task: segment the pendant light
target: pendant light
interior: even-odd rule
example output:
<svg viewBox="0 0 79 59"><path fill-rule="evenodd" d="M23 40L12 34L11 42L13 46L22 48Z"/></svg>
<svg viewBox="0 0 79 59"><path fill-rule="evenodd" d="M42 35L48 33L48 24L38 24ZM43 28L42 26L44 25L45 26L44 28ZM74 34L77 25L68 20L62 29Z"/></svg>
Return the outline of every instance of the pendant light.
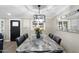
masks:
<svg viewBox="0 0 79 59"><path fill-rule="evenodd" d="M41 5L38 5L38 12L40 16L40 9Z"/></svg>

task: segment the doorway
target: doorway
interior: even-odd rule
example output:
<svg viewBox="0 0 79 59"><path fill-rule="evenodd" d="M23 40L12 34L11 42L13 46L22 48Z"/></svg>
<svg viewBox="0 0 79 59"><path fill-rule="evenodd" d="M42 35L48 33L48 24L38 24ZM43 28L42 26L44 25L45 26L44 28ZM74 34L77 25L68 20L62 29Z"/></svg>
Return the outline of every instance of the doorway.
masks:
<svg viewBox="0 0 79 59"><path fill-rule="evenodd" d="M10 33L10 40L12 41L16 41L16 38L20 36L20 20L11 20L10 23L10 30L11 28Z"/></svg>

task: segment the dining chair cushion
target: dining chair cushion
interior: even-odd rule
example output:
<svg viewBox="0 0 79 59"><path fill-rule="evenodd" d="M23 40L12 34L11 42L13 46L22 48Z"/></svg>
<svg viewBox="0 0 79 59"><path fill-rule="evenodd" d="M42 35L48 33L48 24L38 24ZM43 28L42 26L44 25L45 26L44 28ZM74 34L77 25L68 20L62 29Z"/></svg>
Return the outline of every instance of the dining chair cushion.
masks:
<svg viewBox="0 0 79 59"><path fill-rule="evenodd" d="M56 43L60 45L62 39L60 37L56 36L54 36L53 39Z"/></svg>
<svg viewBox="0 0 79 59"><path fill-rule="evenodd" d="M27 33L22 36L24 36L24 40L26 40L28 38L28 34Z"/></svg>
<svg viewBox="0 0 79 59"><path fill-rule="evenodd" d="M19 46L23 43L25 39L24 40L24 36L21 36L17 38L16 39L17 46Z"/></svg>

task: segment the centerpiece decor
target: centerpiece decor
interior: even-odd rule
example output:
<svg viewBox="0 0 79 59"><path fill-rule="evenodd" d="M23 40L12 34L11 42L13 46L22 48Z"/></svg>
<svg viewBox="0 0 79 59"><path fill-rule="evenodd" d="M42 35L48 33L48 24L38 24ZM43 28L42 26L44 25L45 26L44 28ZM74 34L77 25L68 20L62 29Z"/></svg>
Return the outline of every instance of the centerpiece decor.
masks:
<svg viewBox="0 0 79 59"><path fill-rule="evenodd" d="M41 37L40 35L42 32L43 31L39 28L35 28L36 37L37 39Z"/></svg>

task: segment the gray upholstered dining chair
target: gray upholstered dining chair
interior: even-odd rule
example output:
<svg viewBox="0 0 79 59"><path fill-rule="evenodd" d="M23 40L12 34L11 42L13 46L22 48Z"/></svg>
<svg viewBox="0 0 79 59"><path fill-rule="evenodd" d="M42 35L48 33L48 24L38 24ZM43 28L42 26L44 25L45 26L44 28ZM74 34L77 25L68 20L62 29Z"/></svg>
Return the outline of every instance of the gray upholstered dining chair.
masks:
<svg viewBox="0 0 79 59"><path fill-rule="evenodd" d="M52 40L54 35L51 33L49 33L48 35Z"/></svg>
<svg viewBox="0 0 79 59"><path fill-rule="evenodd" d="M62 39L59 37L51 33L50 32L48 36L52 39L58 44L60 45Z"/></svg>
<svg viewBox="0 0 79 59"><path fill-rule="evenodd" d="M19 46L28 38L28 34L25 34L21 36L16 38L17 47L18 46Z"/></svg>
<svg viewBox="0 0 79 59"><path fill-rule="evenodd" d="M24 36L24 40L26 40L28 38L28 34L27 33L22 36Z"/></svg>
<svg viewBox="0 0 79 59"><path fill-rule="evenodd" d="M60 45L62 39L60 37L56 36L54 36L53 39L56 43Z"/></svg>

